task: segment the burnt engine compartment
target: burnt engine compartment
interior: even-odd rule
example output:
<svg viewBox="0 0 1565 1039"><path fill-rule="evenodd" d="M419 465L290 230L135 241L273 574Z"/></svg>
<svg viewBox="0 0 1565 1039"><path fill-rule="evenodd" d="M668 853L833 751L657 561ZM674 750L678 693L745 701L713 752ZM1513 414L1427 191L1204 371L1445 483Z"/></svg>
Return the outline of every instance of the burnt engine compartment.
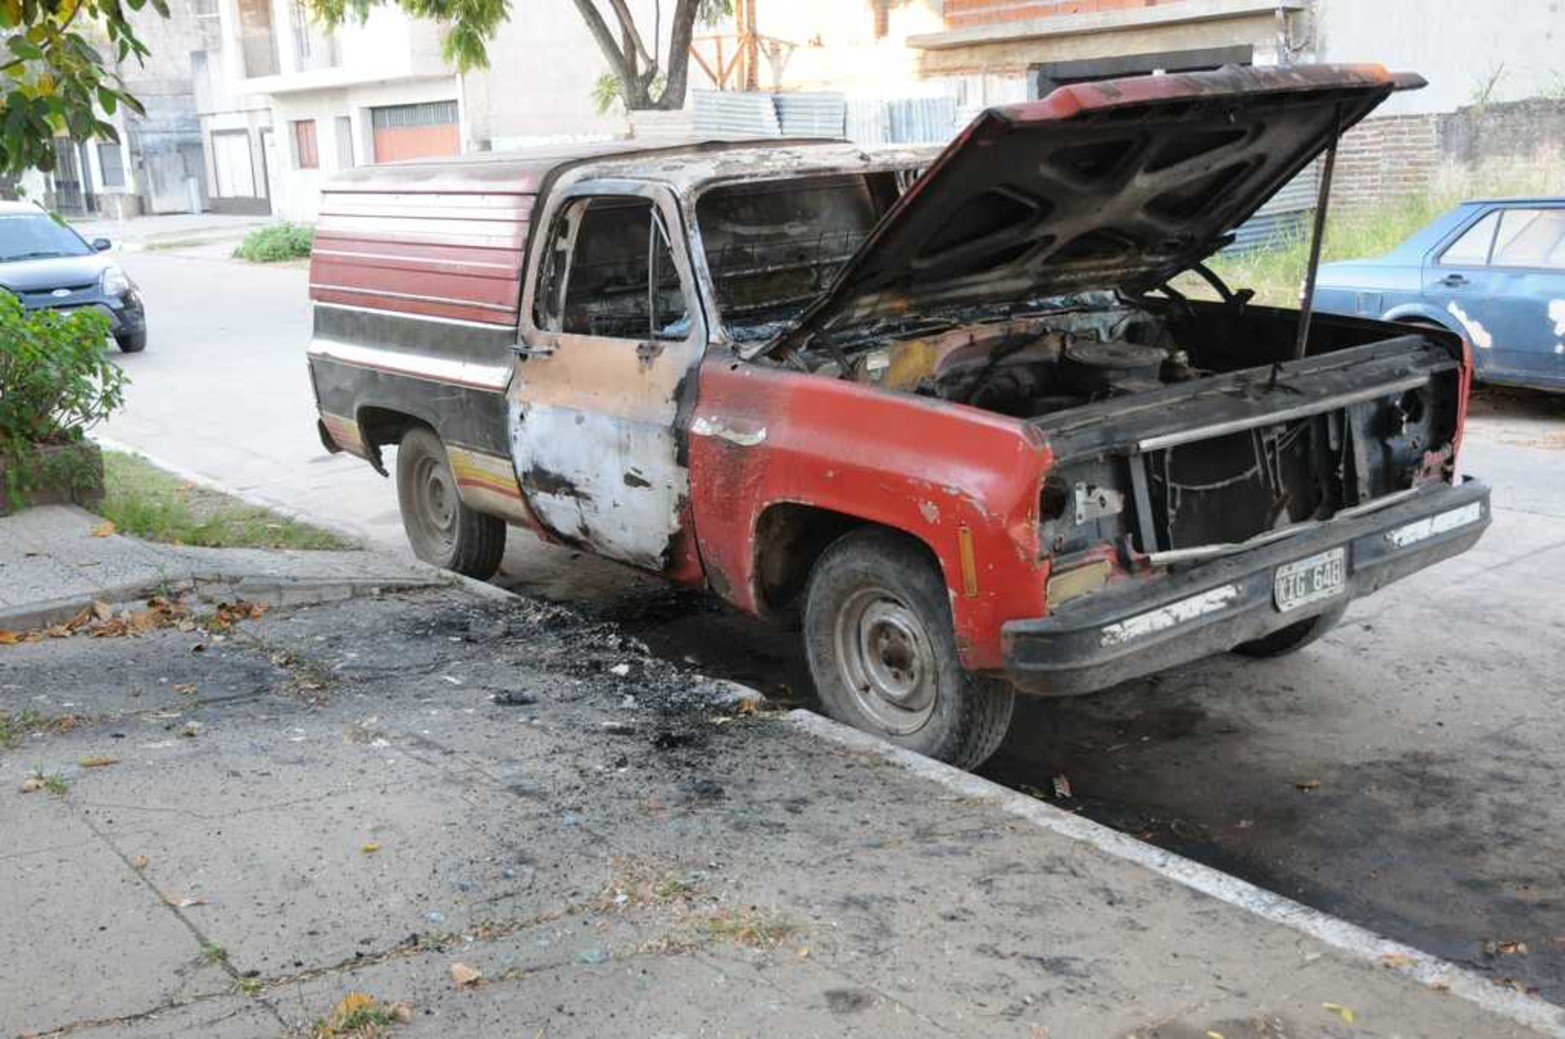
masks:
<svg viewBox="0 0 1565 1039"><path fill-rule="evenodd" d="M858 382L959 403L1018 418L1033 418L1115 397L1128 396L1208 374L1192 364L1189 353L1173 340L1166 320L1150 311L1120 304L1108 307L1088 306L1043 315L958 326L938 333L878 343L849 357L827 358L813 369L816 373L841 378L846 361L848 377Z"/></svg>

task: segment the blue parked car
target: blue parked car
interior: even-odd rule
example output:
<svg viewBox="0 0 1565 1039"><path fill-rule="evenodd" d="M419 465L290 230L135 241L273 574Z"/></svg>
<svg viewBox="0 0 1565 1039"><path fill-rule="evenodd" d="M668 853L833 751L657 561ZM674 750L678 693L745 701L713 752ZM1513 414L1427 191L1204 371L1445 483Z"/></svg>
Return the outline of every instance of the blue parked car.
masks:
<svg viewBox="0 0 1565 1039"><path fill-rule="evenodd" d="M1517 198L1465 201L1379 258L1325 264L1319 270L1316 305L1319 311L1441 326L1459 333L1471 341L1477 378L1483 381L1565 392L1565 198Z"/></svg>

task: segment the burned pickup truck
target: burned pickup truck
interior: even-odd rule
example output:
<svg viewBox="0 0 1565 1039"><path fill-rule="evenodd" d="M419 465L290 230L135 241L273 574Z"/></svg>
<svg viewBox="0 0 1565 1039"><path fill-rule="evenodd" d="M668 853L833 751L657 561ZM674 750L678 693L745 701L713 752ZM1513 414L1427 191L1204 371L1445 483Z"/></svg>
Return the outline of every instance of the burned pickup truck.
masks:
<svg viewBox="0 0 1565 1039"><path fill-rule="evenodd" d="M746 612L798 619L821 701L837 717L931 756L973 767L998 746L1018 694L1080 694L1223 650L1267 657L1303 646L1334 624L1350 600L1472 546L1490 520L1487 488L1455 475L1470 369L1464 342L1443 331L1258 306L1203 266L1241 222L1394 90L1421 82L1371 66L1320 66L1148 77L1061 88L1040 101L988 110L939 155L869 155L842 143L779 141L506 154L352 170L326 191L310 273L316 320L309 358L325 445L383 465L390 444L407 536L421 557L478 578L496 572L508 525L710 590Z"/></svg>

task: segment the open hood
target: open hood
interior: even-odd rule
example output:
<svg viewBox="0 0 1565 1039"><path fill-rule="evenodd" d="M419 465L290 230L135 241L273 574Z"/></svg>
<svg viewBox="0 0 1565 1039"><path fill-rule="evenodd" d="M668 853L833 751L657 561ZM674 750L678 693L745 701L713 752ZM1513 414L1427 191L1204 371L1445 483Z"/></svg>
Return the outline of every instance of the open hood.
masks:
<svg viewBox="0 0 1565 1039"><path fill-rule="evenodd" d="M960 134L886 214L833 283L782 342L798 345L824 330L936 307L1039 298L1099 287L1139 291L1156 286L1225 245L1228 234L1327 148L1335 136L1364 117L1395 90L1424 86L1418 75L1389 73L1379 65L1314 65L1289 68L1226 67L1214 72L1144 76L1061 87L1042 100L988 109Z"/></svg>

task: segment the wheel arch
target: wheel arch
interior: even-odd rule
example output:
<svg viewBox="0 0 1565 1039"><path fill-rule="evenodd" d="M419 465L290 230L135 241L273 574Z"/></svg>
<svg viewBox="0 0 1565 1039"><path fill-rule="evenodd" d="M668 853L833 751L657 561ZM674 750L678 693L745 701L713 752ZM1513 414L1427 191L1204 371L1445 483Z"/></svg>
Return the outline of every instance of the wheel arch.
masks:
<svg viewBox="0 0 1565 1039"><path fill-rule="evenodd" d="M807 502L777 501L766 506L756 518L753 534L753 574L755 601L761 613L772 616L785 615L795 609L815 564L828 548L847 534L866 529L878 529L898 536L917 548L932 565L949 588L951 584L936 548L917 533L879 520Z"/></svg>
<svg viewBox="0 0 1565 1039"><path fill-rule="evenodd" d="M368 404L359 407L355 415L364 450L369 461L382 475L386 475L381 449L384 445L397 443L412 429L420 426L428 429L444 442L435 423L425 416L417 415L402 409Z"/></svg>

